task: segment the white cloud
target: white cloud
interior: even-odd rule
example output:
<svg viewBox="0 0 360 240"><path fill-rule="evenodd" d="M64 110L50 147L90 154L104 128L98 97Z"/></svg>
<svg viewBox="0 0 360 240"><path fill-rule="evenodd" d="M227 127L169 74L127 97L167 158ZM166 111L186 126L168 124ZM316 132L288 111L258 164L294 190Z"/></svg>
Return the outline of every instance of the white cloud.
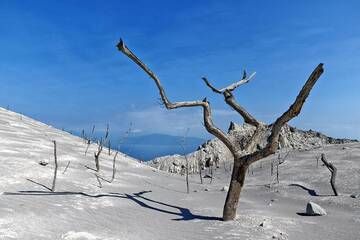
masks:
<svg viewBox="0 0 360 240"><path fill-rule="evenodd" d="M202 110L199 108L192 108L168 110L157 106L144 109L131 110L116 117L117 121L128 122L132 122L135 128L139 130L138 132L147 133L161 133L175 135L184 135L189 127L189 135L194 136L204 136L208 135L203 125L203 121ZM215 124L222 128L226 131L231 119L239 122L243 121L235 111L223 109L213 109L213 116Z"/></svg>

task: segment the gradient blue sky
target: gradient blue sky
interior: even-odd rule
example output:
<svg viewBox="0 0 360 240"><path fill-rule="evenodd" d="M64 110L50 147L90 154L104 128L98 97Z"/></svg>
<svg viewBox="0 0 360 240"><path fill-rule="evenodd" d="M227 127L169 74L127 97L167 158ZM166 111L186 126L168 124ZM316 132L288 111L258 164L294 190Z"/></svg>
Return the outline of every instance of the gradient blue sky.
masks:
<svg viewBox="0 0 360 240"><path fill-rule="evenodd" d="M200 78L205 75L217 86L224 86L240 78L243 69L257 72L256 78L249 84L237 90L236 96L241 104L260 120L270 122L286 110L315 66L320 62L325 63L325 72L313 90L300 116L290 123L300 128L318 130L335 137L360 138L360 85L359 81L360 51L360 1L354 1L184 1L26 1L0 0L0 105L25 114L60 128L75 130L88 129L94 124L103 129L109 121L113 134L122 134L132 121L135 131L142 134L161 133L183 136L189 126L191 136L208 136L202 125L200 109L177 110L169 112L159 106L157 91L151 80L114 47L121 36L130 48L152 68L161 79L171 100L187 100L200 99L207 96L213 106L215 122L225 130L230 120L242 122L241 118L223 103L221 96L215 96L205 87Z"/></svg>

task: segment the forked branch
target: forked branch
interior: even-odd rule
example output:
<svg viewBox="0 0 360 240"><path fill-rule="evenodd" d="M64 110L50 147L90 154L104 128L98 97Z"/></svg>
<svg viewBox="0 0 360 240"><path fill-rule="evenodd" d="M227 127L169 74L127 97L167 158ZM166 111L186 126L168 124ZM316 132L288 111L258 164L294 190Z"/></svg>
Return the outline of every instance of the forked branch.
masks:
<svg viewBox="0 0 360 240"><path fill-rule="evenodd" d="M211 109L209 102L205 98L204 100L176 102L170 102L166 95L164 88L163 88L159 78L129 49L121 39L117 46L118 50L123 53L133 61L141 68L153 79L159 91L160 96L163 103L167 109L173 109L187 107L202 107L203 109L204 124L208 132L219 138L229 149L232 152L236 152L237 148L236 147L222 130L215 126L212 120Z"/></svg>
<svg viewBox="0 0 360 240"><path fill-rule="evenodd" d="M232 91L236 89L238 87L249 82L254 77L256 73L252 73L248 78L245 71L244 72L243 76L241 80L230 85L224 88L220 89L215 88L205 77L202 78L205 83L210 89L216 93L225 95L224 96L225 102L230 106L244 118L244 122L259 128L260 122L257 120L238 103L232 93Z"/></svg>
<svg viewBox="0 0 360 240"><path fill-rule="evenodd" d="M278 146L278 141L280 132L282 127L289 121L295 117L299 114L303 106L313 87L324 71L322 62L313 70L313 71L299 93L294 102L287 111L282 114L274 123L270 125L272 129L271 128L271 133L268 139L268 143L264 148L249 155L242 157L241 161L245 161L249 165L254 162L258 160L266 157L274 153Z"/></svg>
<svg viewBox="0 0 360 240"><path fill-rule="evenodd" d="M238 87L249 82L249 81L253 79L256 74L256 72L252 73L248 78L246 72L244 71L242 79L236 82L231 84L228 86L221 89L218 89L213 86L212 85L208 80L206 77L202 77L203 80L208 87L215 92L219 94L223 94L226 91L230 91L230 92L234 90Z"/></svg>

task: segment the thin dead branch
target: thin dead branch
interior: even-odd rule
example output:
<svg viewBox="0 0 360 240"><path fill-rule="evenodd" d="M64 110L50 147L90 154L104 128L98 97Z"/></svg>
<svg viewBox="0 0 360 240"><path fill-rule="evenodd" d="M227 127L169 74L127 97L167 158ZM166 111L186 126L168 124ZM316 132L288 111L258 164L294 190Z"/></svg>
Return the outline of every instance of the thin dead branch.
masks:
<svg viewBox="0 0 360 240"><path fill-rule="evenodd" d="M67 170L70 164L70 162L69 160L63 172L62 171L62 175L63 173L64 175Z"/></svg>
<svg viewBox="0 0 360 240"><path fill-rule="evenodd" d="M338 196L337 188L336 187L335 182L337 171L337 169L332 163L328 162L324 153L322 153L321 156L321 160L328 169L330 171L331 175L330 183L335 196Z"/></svg>
<svg viewBox="0 0 360 240"><path fill-rule="evenodd" d="M110 181L111 182L115 179L116 169L116 158L118 154L118 152L117 150L113 159L113 163L112 170L113 168L112 177Z"/></svg>
<svg viewBox="0 0 360 240"><path fill-rule="evenodd" d="M57 173L58 165L57 158L56 143L55 139L53 142L54 146L54 161L55 163L54 174L51 190L53 193L55 190L56 183Z"/></svg>

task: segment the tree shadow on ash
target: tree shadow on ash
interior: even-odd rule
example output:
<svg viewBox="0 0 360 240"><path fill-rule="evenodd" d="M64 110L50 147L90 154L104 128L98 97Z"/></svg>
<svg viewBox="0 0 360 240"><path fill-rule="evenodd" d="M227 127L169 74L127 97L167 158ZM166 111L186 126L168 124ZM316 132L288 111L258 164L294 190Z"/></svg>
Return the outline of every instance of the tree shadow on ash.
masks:
<svg viewBox="0 0 360 240"><path fill-rule="evenodd" d="M319 197L324 197L333 196L335 195L327 194L318 194L315 190L311 189L308 188L302 185L298 184L290 184L287 186L294 186L299 187L305 190L310 194L308 195Z"/></svg>
<svg viewBox="0 0 360 240"><path fill-rule="evenodd" d="M308 188L302 185L298 184L289 184L289 186L294 186L302 188L302 189L307 191L311 196L319 196L316 192L315 190L311 189Z"/></svg>
<svg viewBox="0 0 360 240"><path fill-rule="evenodd" d="M221 221L222 219L223 218L207 216L193 214L189 209L168 204L158 201L153 200L149 198L143 196L143 194L151 192L152 191L143 191L138 193L133 194L133 196L126 194L125 193L126 197L132 200L141 206L147 208L161 212L170 214L178 216L180 216L180 218L173 219L171 220L178 221L185 221L197 219L202 220L214 220ZM139 198L144 200L150 202L160 205L179 210L181 212L178 212L170 211L159 208L154 207L147 204L143 201L139 200Z"/></svg>
<svg viewBox="0 0 360 240"><path fill-rule="evenodd" d="M189 209L169 204L151 199L142 195L153 191L142 191L137 193L129 194L114 193L94 194L95 195L82 192L76 192L66 191L60 192L38 191L19 191L17 192L4 192L3 195L22 196L48 196L71 195L81 195L81 196L94 198L109 197L119 198L131 200L140 206L149 209L163 213L177 216L180 218L175 218L170 220L178 221L201 220L205 220L222 221L222 218L216 217L193 214ZM155 204L159 205L159 207L155 207L148 204L146 201ZM161 206L175 209L172 211L161 208Z"/></svg>

